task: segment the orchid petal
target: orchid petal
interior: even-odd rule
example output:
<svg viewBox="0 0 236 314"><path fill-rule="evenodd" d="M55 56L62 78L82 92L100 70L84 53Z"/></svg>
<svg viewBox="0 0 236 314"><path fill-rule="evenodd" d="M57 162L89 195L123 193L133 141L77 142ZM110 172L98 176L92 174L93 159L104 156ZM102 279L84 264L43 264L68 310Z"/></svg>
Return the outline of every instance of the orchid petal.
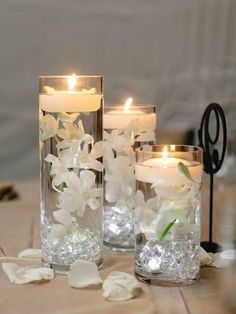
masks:
<svg viewBox="0 0 236 314"><path fill-rule="evenodd" d="M63 122L72 123L76 120L79 115L79 113L75 113L77 112L70 114L69 114L65 112L61 112L59 115L59 119Z"/></svg>
<svg viewBox="0 0 236 314"><path fill-rule="evenodd" d="M82 185L84 189L91 189L91 188L95 182L96 175L95 177L95 175L92 171L88 170L83 170L82 172L81 170L80 176L81 182L82 180Z"/></svg>
<svg viewBox="0 0 236 314"><path fill-rule="evenodd" d="M66 233L66 227L64 225L58 224L53 224L49 233L47 237L48 240L51 244L56 246L60 244L62 240L63 240Z"/></svg>
<svg viewBox="0 0 236 314"><path fill-rule="evenodd" d="M73 221L73 218L69 212L63 209L58 209L60 210L53 211L53 217L60 223L66 226L69 225L71 225Z"/></svg>
<svg viewBox="0 0 236 314"><path fill-rule="evenodd" d="M91 198L88 200L88 204L92 210L95 210L99 208L100 204L99 200L98 200L94 197L95 198Z"/></svg>
<svg viewBox="0 0 236 314"><path fill-rule="evenodd" d="M103 141L98 141L100 142L96 142L93 146L91 153L96 159L102 156L103 154Z"/></svg>
<svg viewBox="0 0 236 314"><path fill-rule="evenodd" d="M58 122L51 114L47 114L41 118L40 121L40 128L42 131L42 141L43 141L52 137L56 135L58 130Z"/></svg>

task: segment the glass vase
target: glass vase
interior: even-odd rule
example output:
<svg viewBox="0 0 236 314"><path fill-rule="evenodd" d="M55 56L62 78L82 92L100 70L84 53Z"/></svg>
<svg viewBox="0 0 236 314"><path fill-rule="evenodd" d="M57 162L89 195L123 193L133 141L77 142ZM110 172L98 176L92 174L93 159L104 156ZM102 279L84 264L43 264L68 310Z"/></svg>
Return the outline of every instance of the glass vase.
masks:
<svg viewBox="0 0 236 314"><path fill-rule="evenodd" d="M102 184L102 173L103 169L102 160L103 149L102 138L103 88L103 78L99 76L73 76L45 76L39 78L39 114L40 136L41 210L41 236L43 265L54 269L59 273L67 272L72 263L79 259L91 261L100 266L103 260L102 225L102 205L103 201Z"/></svg>
<svg viewBox="0 0 236 314"><path fill-rule="evenodd" d="M154 105L141 105L126 107L131 104L131 99L128 99L125 106L120 106L105 107L104 118L104 166L105 170L104 183L104 219L103 223L104 241L104 245L109 248L122 251L133 250L135 245L134 224L135 176L134 172L135 164L135 148L145 144L154 144L156 137L155 131L156 129L156 114Z"/></svg>
<svg viewBox="0 0 236 314"><path fill-rule="evenodd" d="M196 281L199 276L200 220L201 194L202 166L202 149L198 147L181 145L181 146L170 145L166 146L160 145L155 145L147 147L142 147L136 150L136 163L135 167L136 179L135 233L136 237L135 273L138 279L148 283L160 285L173 285L190 284Z"/></svg>

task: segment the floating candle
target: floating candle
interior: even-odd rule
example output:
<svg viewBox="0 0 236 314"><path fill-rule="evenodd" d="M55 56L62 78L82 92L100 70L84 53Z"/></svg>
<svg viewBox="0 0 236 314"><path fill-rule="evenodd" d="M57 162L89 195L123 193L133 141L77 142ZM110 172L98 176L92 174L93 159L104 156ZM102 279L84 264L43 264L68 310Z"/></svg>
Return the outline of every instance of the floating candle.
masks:
<svg viewBox="0 0 236 314"><path fill-rule="evenodd" d="M96 93L96 89L76 91L74 89L77 83L76 78L80 79L74 75L68 77L68 90L56 90L51 88L46 87L47 91L45 94L40 94L39 99L40 105L40 109L49 112L89 112L96 111L100 108L101 104L102 96L101 94Z"/></svg>
<svg viewBox="0 0 236 314"><path fill-rule="evenodd" d="M145 125L149 125L151 130L155 130L156 128L156 113L150 112L152 113L149 113L145 112L145 105L141 106L142 105L132 106L131 105L133 101L133 99L132 98L128 98L124 105L125 106L119 105L117 106L112 109L104 114L103 121L105 130L106 129L124 129L128 126L131 121L135 119L139 119L141 123L145 126Z"/></svg>

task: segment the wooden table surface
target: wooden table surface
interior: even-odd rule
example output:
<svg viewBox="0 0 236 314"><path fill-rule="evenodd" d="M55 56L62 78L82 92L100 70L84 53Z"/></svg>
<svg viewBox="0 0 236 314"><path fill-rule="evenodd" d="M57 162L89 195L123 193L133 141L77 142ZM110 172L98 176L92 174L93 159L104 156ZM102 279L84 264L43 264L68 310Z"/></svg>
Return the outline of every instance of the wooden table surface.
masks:
<svg viewBox="0 0 236 314"><path fill-rule="evenodd" d="M0 274L0 314L7 314L22 313L37 314L42 312L51 314L58 313L72 314L101 313L131 313L190 314L228 314L235 313L228 305L228 285L224 283L227 276L232 277L229 270L206 267L202 267L199 281L193 285L181 287L167 287L147 286L142 283L143 293L138 297L129 301L119 302L109 302L102 297L101 289L73 289L68 285L66 276L58 276L52 281L42 285L32 284L18 286L11 284L1 269ZM0 253L1 262L8 261L15 262L21 265L39 265L41 261L25 260L20 260L16 258L19 252L29 247L40 248L39 227L39 184L35 181L16 182L15 186L21 196L19 200L0 203L0 245L4 250L7 257ZM222 209L231 211L235 209L236 180L217 185L216 190L214 239L220 243L221 238L220 225L222 225ZM116 253L106 250L103 269L101 271L102 278L113 270L132 272L133 253ZM207 188L204 187L202 217L202 239L207 239L207 220L208 214L207 207Z"/></svg>

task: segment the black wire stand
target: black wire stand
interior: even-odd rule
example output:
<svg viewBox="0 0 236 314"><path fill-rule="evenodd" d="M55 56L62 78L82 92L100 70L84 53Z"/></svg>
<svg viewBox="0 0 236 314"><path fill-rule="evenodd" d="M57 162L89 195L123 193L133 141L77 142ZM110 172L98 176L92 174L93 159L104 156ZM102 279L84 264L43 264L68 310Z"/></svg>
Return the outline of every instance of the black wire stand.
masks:
<svg viewBox="0 0 236 314"><path fill-rule="evenodd" d="M210 185L209 208L209 241L201 242L201 246L208 252L216 253L222 251L222 249L220 245L212 241L213 227L213 213L214 205L213 207L214 197L214 174L218 172L222 166L226 150L227 142L227 132L226 121L224 112L222 108L219 104L215 103L211 103L206 109L203 115L201 122L200 128L198 131L199 146L203 148L203 163L205 172L210 175ZM212 123L214 118L215 122L215 133L213 137L210 133L210 122Z"/></svg>

